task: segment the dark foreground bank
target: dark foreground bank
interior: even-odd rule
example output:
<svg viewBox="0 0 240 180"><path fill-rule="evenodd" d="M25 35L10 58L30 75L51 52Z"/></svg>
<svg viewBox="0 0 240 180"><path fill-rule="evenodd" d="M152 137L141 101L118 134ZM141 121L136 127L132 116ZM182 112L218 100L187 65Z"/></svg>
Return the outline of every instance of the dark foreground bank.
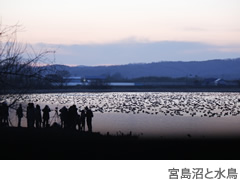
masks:
<svg viewBox="0 0 240 180"><path fill-rule="evenodd" d="M221 137L210 139L191 139L191 136L187 139L160 139L156 138L152 139L144 139L129 135L121 136L102 135L98 133L84 133L68 131L61 129L38 129L16 128L0 128L0 159L61 159L140 159L187 159L240 159L240 137L227 138Z"/></svg>

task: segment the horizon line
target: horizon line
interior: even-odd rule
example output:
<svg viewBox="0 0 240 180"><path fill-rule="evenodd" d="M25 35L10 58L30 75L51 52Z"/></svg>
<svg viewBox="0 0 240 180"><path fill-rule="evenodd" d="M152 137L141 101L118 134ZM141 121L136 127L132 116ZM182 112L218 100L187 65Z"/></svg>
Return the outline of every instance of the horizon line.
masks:
<svg viewBox="0 0 240 180"><path fill-rule="evenodd" d="M231 60L240 60L240 57L235 57L237 58L228 58L220 59L218 58L214 59L198 60L191 60L187 61L179 60L174 61L164 60L160 61L146 62L142 62L130 63L132 62L125 64L105 64L89 65L72 64L59 64L60 63L52 64L47 64L42 66L47 66L51 65L50 66L54 65L54 66L58 65L62 66L63 65L63 66L74 67L104 67L121 66L130 65L145 64L162 63L168 62L171 63L183 62L181 63L199 62L214 61L218 60L222 61Z"/></svg>

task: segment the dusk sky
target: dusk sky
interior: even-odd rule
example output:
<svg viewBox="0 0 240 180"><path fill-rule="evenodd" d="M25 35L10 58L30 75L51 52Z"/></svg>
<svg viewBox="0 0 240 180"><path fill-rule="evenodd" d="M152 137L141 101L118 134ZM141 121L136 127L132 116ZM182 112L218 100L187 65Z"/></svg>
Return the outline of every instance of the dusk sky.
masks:
<svg viewBox="0 0 240 180"><path fill-rule="evenodd" d="M17 24L21 24L25 29L18 34L18 40L21 42L31 44L36 48L41 47L56 49L56 63L75 65L101 65L122 64L144 62L169 61L184 60L182 61L233 58L240 57L240 0L120 0L57 0L43 0L39 1L31 0L0 0L0 21L3 26Z"/></svg>

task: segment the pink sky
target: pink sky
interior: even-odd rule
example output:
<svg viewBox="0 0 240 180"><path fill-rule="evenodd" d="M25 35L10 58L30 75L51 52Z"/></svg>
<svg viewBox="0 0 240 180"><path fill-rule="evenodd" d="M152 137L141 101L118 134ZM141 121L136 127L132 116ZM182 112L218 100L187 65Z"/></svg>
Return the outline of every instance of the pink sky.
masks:
<svg viewBox="0 0 240 180"><path fill-rule="evenodd" d="M51 1L45 0L38 1L34 0L5 0L1 2L0 11L1 23L10 25L18 22L25 27L25 31L19 34L19 38L25 42L32 43L73 44L105 43L114 42L133 37L137 39L144 39L150 41L194 41L217 44L235 44L240 42L240 0L119 0L87 0L70 0L66 1L52 0Z"/></svg>
<svg viewBox="0 0 240 180"><path fill-rule="evenodd" d="M75 57L80 59L80 61L84 61L83 57L74 50L70 50L64 45L85 45L88 47L89 55L85 52L84 58L88 59L91 55L91 45L107 45L126 44L164 42L178 42L201 43L215 46L210 48L210 52L214 49L219 52L234 53L232 54L226 54L232 57L237 57L240 47L240 0L120 0L60 0L43 0L39 1L33 0L2 0L0 8L0 18L2 26L11 25L18 23L24 27L24 31L18 32L18 40L25 43L34 44L41 43L49 45L49 44L63 47L56 53L75 53ZM98 64L116 64L112 62L104 61L104 57L100 57L101 60L96 61L91 65ZM192 53L194 58L194 52L204 52L200 49L191 50L185 49L183 54ZM138 62L140 58L136 56L131 56L137 59L128 59L128 62ZM209 47L206 46L204 53L208 53ZM172 59L164 56L161 59ZM156 61L160 59L156 53ZM77 64L80 62L72 62L69 64ZM178 56L172 58L176 60ZM215 56L207 56L211 58Z"/></svg>

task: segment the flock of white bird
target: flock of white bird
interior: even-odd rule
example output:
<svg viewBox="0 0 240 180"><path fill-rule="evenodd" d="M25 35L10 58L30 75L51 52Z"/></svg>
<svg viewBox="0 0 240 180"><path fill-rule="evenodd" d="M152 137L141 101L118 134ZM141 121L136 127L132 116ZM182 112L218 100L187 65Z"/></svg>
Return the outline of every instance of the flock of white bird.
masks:
<svg viewBox="0 0 240 180"><path fill-rule="evenodd" d="M186 116L211 117L234 116L240 115L240 93L207 93L209 92L198 93L194 92L190 93L172 93L156 92L124 93L73 93L41 94L33 94L23 95L19 100L19 102L26 103L31 102L42 105L48 104L52 107L56 107L60 108L63 106L69 107L74 103L79 109L83 109L85 106L89 106L94 112L109 113L127 113L138 114L143 113L151 115L156 115L160 114L172 116ZM7 101L11 101L16 97L9 96Z"/></svg>

